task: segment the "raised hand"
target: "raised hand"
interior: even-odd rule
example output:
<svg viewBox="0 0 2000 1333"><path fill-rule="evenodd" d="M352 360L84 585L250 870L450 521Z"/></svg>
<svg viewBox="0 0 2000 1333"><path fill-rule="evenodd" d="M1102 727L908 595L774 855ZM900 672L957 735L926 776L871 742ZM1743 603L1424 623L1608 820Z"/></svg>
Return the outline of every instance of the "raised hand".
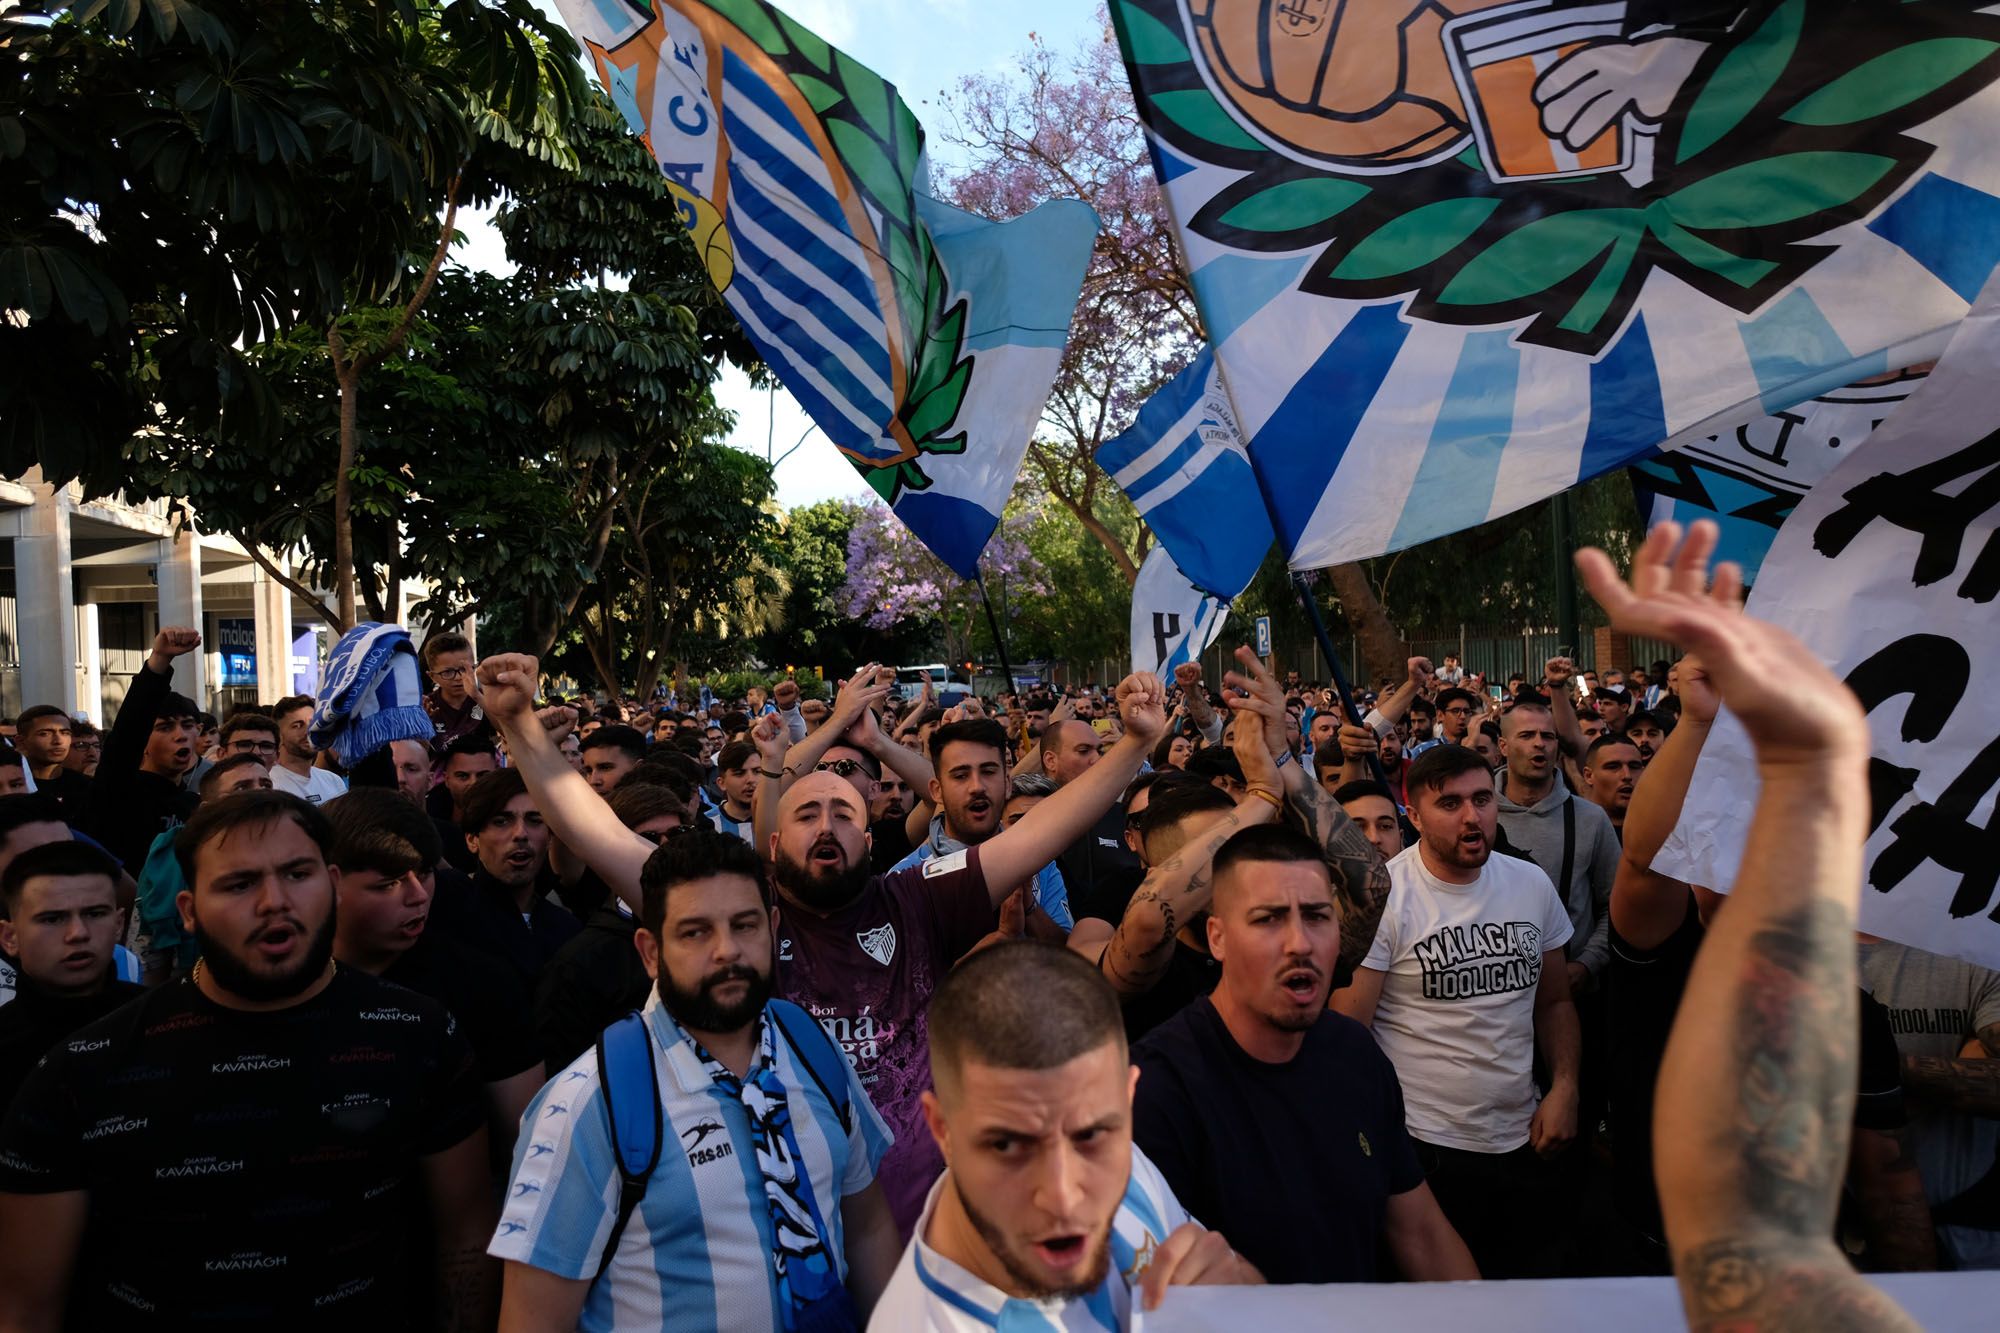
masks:
<svg viewBox="0 0 2000 1333"><path fill-rule="evenodd" d="M486 716L502 727L521 725L532 711L539 686L539 663L535 657L523 654L497 654L479 662L474 675L475 691Z"/></svg>
<svg viewBox="0 0 2000 1333"><path fill-rule="evenodd" d="M1705 723L1712 722L1719 708L1720 702L1715 685L1707 669L1697 654L1687 653L1678 664L1678 691L1682 705L1683 719Z"/></svg>
<svg viewBox="0 0 2000 1333"><path fill-rule="evenodd" d="M800 687L796 681L788 678L777 683L772 690L772 702L782 711L788 711L799 703Z"/></svg>
<svg viewBox="0 0 2000 1333"><path fill-rule="evenodd" d="M1421 656L1411 656L1406 663L1406 679L1422 694L1429 694L1434 687L1436 669L1429 658Z"/></svg>
<svg viewBox="0 0 2000 1333"><path fill-rule="evenodd" d="M1620 578L1608 554L1594 548L1578 551L1575 562L1587 586L1620 632L1668 640L1698 653L1707 675L1744 726L1756 748L1759 766L1792 762L1821 763L1828 755L1865 756L1871 744L1865 716L1851 691L1818 661L1814 653L1785 630L1742 614L1740 568L1726 561L1715 569L1712 584L1708 564L1717 542L1718 526L1706 519L1691 526L1684 542L1678 523L1657 524L1635 556L1630 582Z"/></svg>
<svg viewBox="0 0 2000 1333"><path fill-rule="evenodd" d="M1567 690L1575 677L1576 671L1572 659L1562 656L1550 658L1545 665L1543 676L1549 687L1556 690Z"/></svg>
<svg viewBox="0 0 2000 1333"><path fill-rule="evenodd" d="M1120 682L1115 691L1117 709L1128 733L1149 745L1157 741L1166 727L1165 687L1155 674L1148 672L1133 673Z"/></svg>
<svg viewBox="0 0 2000 1333"><path fill-rule="evenodd" d="M1344 723L1339 728L1337 735L1340 750L1345 758L1364 765L1370 755L1379 752L1379 739L1370 727Z"/></svg>
<svg viewBox="0 0 2000 1333"><path fill-rule="evenodd" d="M1261 721L1264 742L1269 753L1273 758L1287 747L1284 725L1284 696L1280 684L1249 646L1240 646L1234 653L1241 670L1224 673L1224 702L1233 712L1253 714Z"/></svg>
<svg viewBox="0 0 2000 1333"><path fill-rule="evenodd" d="M783 762L791 743L789 730L778 714L763 714L755 720L750 729L750 737L760 756L762 770L776 772L783 768Z"/></svg>
<svg viewBox="0 0 2000 1333"><path fill-rule="evenodd" d="M1247 787L1281 795L1284 788L1272 751L1267 743L1265 732L1270 724L1271 701L1253 693L1239 701L1238 722L1232 741L1232 749L1241 767ZM1283 709L1280 703L1277 712L1278 725L1282 735ZM1261 722L1258 726L1251 725L1252 721Z"/></svg>
<svg viewBox="0 0 2000 1333"><path fill-rule="evenodd" d="M560 745L579 723L577 709L566 706L551 706L536 710L535 716L553 743Z"/></svg>
<svg viewBox="0 0 2000 1333"><path fill-rule="evenodd" d="M854 725L861 714L886 697L893 682L886 684L880 681L880 664L870 663L859 670L839 688L827 725L833 726L836 734L844 732Z"/></svg>
<svg viewBox="0 0 2000 1333"><path fill-rule="evenodd" d="M184 627L162 627L156 635L147 663L148 667L156 673L163 674L170 671L173 659L195 650L201 643L200 635L196 630Z"/></svg>

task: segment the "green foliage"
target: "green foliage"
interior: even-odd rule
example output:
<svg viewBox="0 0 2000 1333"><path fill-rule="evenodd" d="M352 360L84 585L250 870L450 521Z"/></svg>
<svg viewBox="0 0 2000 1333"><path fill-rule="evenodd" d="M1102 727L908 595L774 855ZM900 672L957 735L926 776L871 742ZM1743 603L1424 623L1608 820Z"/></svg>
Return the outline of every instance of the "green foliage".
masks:
<svg viewBox="0 0 2000 1333"><path fill-rule="evenodd" d="M96 493L130 485L125 451L151 430L265 449L280 446L283 418L249 351L301 327L319 330L356 307L392 302L412 279L408 256L431 250L446 193L475 204L567 163L559 131L583 85L568 32L528 0L317 0L97 0L79 5L31 0L6 16L9 61L0 92L0 303L30 311L27 323L0 322L0 473L14 476L37 464L56 481L79 477Z"/></svg>

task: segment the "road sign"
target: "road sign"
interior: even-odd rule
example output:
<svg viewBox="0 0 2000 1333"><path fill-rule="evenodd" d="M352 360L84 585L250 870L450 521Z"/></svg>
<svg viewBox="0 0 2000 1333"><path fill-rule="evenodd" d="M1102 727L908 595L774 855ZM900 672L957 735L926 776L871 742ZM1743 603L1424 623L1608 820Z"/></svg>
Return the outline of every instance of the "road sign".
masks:
<svg viewBox="0 0 2000 1333"><path fill-rule="evenodd" d="M1261 658L1269 658L1272 653L1271 622L1269 616L1259 616L1255 621L1256 654Z"/></svg>

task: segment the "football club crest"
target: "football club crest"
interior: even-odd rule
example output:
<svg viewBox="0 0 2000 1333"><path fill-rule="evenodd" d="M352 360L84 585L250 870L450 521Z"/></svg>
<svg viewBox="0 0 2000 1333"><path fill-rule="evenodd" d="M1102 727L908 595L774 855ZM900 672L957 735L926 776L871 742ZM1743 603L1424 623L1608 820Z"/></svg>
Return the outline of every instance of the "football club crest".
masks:
<svg viewBox="0 0 2000 1333"><path fill-rule="evenodd" d="M1276 526L1295 569L1372 556L1493 519L1697 430L1709 435L1936 354L2000 258L2000 99L2000 15L1943 0L1867 5L1825 0L1369 0L1111 0L1112 15L1207 330Z"/></svg>
<svg viewBox="0 0 2000 1333"><path fill-rule="evenodd" d="M897 948L897 937L892 922L866 931L857 932L856 939L863 952L873 960L885 967L891 964Z"/></svg>

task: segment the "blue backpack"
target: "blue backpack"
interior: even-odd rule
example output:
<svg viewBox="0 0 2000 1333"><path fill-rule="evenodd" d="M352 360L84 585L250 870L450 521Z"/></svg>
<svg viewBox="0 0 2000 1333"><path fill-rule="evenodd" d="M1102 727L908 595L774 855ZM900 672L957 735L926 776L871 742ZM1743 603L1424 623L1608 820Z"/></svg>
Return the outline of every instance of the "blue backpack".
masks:
<svg viewBox="0 0 2000 1333"><path fill-rule="evenodd" d="M616 1217L601 1256L598 1277L608 1268L622 1233L643 1196L660 1157L664 1126L654 1067L653 1043L642 1014L632 1011L605 1029L596 1044L596 1060L610 1132L620 1171L620 1192ZM837 1114L844 1134L852 1133L852 1112L846 1056L817 1022L794 1002L772 999L765 1010ZM807 1029L811 1036L802 1043L796 1032Z"/></svg>

